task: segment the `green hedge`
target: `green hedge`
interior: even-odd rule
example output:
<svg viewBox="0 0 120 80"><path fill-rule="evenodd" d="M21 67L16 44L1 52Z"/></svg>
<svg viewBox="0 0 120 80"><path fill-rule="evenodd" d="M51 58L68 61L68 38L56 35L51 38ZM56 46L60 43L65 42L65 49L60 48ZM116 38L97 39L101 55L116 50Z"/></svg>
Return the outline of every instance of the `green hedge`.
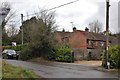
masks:
<svg viewBox="0 0 120 80"><path fill-rule="evenodd" d="M118 46L114 46L110 47L108 53L109 53L109 57L110 67L113 68L120 68L120 45L116 45ZM103 52L102 61L102 65L105 66L106 57L105 56L105 51Z"/></svg>
<svg viewBox="0 0 120 80"><path fill-rule="evenodd" d="M34 58L34 55L31 48L28 46L25 47L25 48L20 51L19 58L20 59L24 61L27 60Z"/></svg>
<svg viewBox="0 0 120 80"><path fill-rule="evenodd" d="M53 49L50 50L53 51L47 54L49 56L47 57L49 60L53 60L63 62L72 62L72 49L70 47L66 46L60 46L58 48L58 46ZM18 57L22 60L28 60L36 57L40 57L35 55L37 55L37 52L34 50L32 49L34 48L29 45L28 45L22 49L20 53L20 57ZM43 57L42 54L41 57Z"/></svg>
<svg viewBox="0 0 120 80"><path fill-rule="evenodd" d="M49 57L50 60L54 60L62 62L72 62L72 49L67 46L60 46L62 47L57 47L53 53L54 54L50 54Z"/></svg>
<svg viewBox="0 0 120 80"><path fill-rule="evenodd" d="M23 45L11 46L5 46L1 47L4 49L2 50L7 49L12 49L16 51L20 51L27 45L25 44Z"/></svg>

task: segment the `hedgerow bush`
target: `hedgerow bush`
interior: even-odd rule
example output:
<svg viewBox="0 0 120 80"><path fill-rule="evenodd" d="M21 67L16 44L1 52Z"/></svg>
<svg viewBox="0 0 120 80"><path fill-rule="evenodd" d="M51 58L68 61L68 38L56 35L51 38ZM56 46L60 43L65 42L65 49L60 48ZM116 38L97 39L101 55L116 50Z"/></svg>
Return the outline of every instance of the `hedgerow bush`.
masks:
<svg viewBox="0 0 120 80"><path fill-rule="evenodd" d="M68 47L59 47L56 51L56 61L71 62L72 60L72 49Z"/></svg>
<svg viewBox="0 0 120 80"><path fill-rule="evenodd" d="M66 46L60 46L56 48L53 52L53 53L49 55L49 59L52 60L54 60L62 62L72 62L72 49L70 47Z"/></svg>
<svg viewBox="0 0 120 80"><path fill-rule="evenodd" d="M41 57L45 59L47 59L47 55L51 54L53 51L53 50L52 46L48 46L47 44L45 45L40 45L39 43L35 44L36 43L32 44L28 44L25 48L21 50L20 55L20 59L23 60L28 60L34 58Z"/></svg>
<svg viewBox="0 0 120 80"><path fill-rule="evenodd" d="M11 46L5 46L1 47L4 49L2 50L7 49L12 49L16 51L20 51L24 48L25 48L27 44L25 44L23 45Z"/></svg>
<svg viewBox="0 0 120 80"><path fill-rule="evenodd" d="M22 60L27 60L38 57L42 57L47 59L52 60L64 62L72 62L72 50L69 46L63 45L57 46L53 48L51 47L49 51L47 48L47 54L45 53L46 49L40 47L34 46L31 44L30 44L25 47L20 51L20 56L18 57ZM47 56L48 57L45 56L46 54Z"/></svg>
<svg viewBox="0 0 120 80"><path fill-rule="evenodd" d="M113 46L109 48L108 53L109 53L109 57L110 67L113 68L120 68L120 45L116 45L118 46ZM106 57L105 56L105 52L104 50L102 58L102 63L104 67L105 65Z"/></svg>
<svg viewBox="0 0 120 80"><path fill-rule="evenodd" d="M19 55L19 59L23 60L23 61L31 59L34 57L32 51L32 49L28 46L25 47L25 48L21 50Z"/></svg>

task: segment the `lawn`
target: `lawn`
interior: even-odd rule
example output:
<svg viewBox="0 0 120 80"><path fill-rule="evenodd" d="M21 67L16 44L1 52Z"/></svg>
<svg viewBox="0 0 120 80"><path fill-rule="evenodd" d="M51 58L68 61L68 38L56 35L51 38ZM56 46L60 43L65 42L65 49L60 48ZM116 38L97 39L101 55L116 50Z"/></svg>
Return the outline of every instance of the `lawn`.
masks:
<svg viewBox="0 0 120 80"><path fill-rule="evenodd" d="M30 78L30 80L34 80L34 78L38 78L38 76L32 71L23 69L20 67L16 67L11 65L4 62L2 62L2 77L3 79L8 78L27 78L25 79ZM1 77L1 76L0 75L0 77Z"/></svg>

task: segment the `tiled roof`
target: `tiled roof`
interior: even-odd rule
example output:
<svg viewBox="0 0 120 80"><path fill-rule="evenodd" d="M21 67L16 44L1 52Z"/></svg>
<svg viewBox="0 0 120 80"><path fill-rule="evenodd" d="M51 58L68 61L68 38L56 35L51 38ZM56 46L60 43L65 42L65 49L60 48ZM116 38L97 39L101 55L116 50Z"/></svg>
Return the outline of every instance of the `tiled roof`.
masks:
<svg viewBox="0 0 120 80"><path fill-rule="evenodd" d="M105 41L106 39L105 35L96 33L92 33L90 31L87 37L88 39L101 40Z"/></svg>
<svg viewBox="0 0 120 80"><path fill-rule="evenodd" d="M103 34L90 32L79 30L75 30L78 32L80 32L88 38L86 39L91 39L95 40L106 41L106 36ZM65 36L70 36L74 33L72 32L64 32L64 37ZM63 32L62 31L58 31L56 32L62 34ZM109 37L110 42L113 38L111 37Z"/></svg>
<svg viewBox="0 0 120 80"><path fill-rule="evenodd" d="M76 30L82 32L87 38L88 39L101 40L105 41L106 39L105 35L98 33L88 32L86 31Z"/></svg>
<svg viewBox="0 0 120 80"><path fill-rule="evenodd" d="M72 33L74 32L67 32L57 31L57 34L58 32L61 36L68 37L72 36Z"/></svg>

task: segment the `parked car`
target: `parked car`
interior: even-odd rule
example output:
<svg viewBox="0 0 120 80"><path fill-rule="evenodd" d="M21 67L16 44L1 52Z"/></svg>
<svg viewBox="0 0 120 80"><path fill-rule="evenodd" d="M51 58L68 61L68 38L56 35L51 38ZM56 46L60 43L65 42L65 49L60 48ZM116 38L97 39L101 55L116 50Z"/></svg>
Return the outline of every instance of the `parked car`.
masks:
<svg viewBox="0 0 120 80"><path fill-rule="evenodd" d="M3 60L4 59L18 59L19 58L19 54L17 54L15 50L9 49L5 49L2 53Z"/></svg>

